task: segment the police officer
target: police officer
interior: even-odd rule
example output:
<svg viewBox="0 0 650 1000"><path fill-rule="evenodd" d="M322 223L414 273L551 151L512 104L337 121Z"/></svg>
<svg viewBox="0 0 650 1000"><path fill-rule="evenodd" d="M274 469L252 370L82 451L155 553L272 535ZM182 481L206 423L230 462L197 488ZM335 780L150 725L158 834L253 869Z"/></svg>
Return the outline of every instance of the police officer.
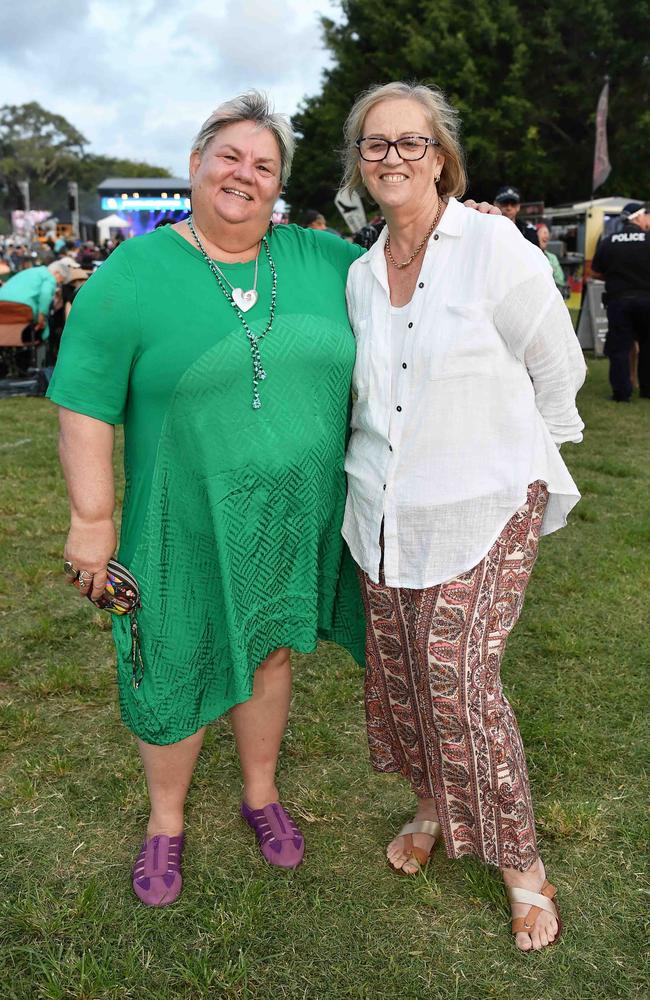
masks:
<svg viewBox="0 0 650 1000"><path fill-rule="evenodd" d="M650 399L650 203L630 202L624 208L622 214L624 222L622 230L601 240L592 262L592 273L595 278L604 279L608 319L608 330L604 352L609 359L609 375L613 401L629 402L633 389L630 371L630 353L636 341L639 345L638 370L640 396Z"/></svg>
<svg viewBox="0 0 650 1000"><path fill-rule="evenodd" d="M521 198L519 190L511 185L506 185L499 188L495 196L494 202L499 208L504 216L510 219L524 236L527 239L535 245L539 247L539 242L536 229L531 223L525 222L519 219L518 216L521 206Z"/></svg>

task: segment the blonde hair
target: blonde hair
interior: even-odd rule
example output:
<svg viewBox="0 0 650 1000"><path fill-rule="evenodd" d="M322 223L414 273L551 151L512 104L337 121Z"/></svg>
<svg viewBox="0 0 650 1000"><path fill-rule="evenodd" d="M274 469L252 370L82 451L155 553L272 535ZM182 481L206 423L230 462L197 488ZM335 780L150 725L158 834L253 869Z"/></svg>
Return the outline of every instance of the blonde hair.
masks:
<svg viewBox="0 0 650 1000"><path fill-rule="evenodd" d="M386 100L409 99L417 101L425 110L430 126L432 135L439 143L436 149L446 157L437 186L440 195L461 196L467 188L467 177L463 152L459 141L460 121L458 112L450 105L439 88L422 84L397 81L388 84L373 86L361 94L355 102L345 123L343 157L344 175L342 185L353 191L362 191L364 187L356 142L362 135L363 124L369 111L379 103Z"/></svg>
<svg viewBox="0 0 650 1000"><path fill-rule="evenodd" d="M249 121L258 124L259 128L268 129L276 139L279 148L281 165L281 182L284 186L289 179L295 148L295 136L289 119L284 115L274 112L266 94L253 89L219 105L202 125L191 146L191 152L198 152L201 157L207 146L221 129L235 123Z"/></svg>

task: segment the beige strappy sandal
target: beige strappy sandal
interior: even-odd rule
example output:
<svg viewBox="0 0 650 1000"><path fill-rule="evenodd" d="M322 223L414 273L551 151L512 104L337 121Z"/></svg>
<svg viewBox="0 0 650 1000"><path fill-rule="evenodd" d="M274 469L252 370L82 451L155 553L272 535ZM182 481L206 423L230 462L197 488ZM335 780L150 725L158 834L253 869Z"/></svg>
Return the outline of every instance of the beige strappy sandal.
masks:
<svg viewBox="0 0 650 1000"><path fill-rule="evenodd" d="M425 868L438 841L442 832L441 824L437 821L421 820L408 823L398 832L397 837L404 837L405 843L405 849L410 853L405 865L409 862L415 862L418 867L418 872L406 872L401 868L396 868L389 860L388 862L392 870L398 874L410 877L419 873ZM433 842L429 850L415 846L413 842L413 834L425 834L434 838Z"/></svg>
<svg viewBox="0 0 650 1000"><path fill-rule="evenodd" d="M513 935L522 932L531 936L537 919L543 910L548 912L556 918L558 923L558 930L556 936L546 947L550 947L558 942L562 933L563 927L558 908L555 898L558 890L549 881L545 880L539 893L516 887L507 887L507 893L510 904L517 903L530 904L530 909L525 916L513 918L511 926ZM529 954L533 949L524 952L524 954Z"/></svg>

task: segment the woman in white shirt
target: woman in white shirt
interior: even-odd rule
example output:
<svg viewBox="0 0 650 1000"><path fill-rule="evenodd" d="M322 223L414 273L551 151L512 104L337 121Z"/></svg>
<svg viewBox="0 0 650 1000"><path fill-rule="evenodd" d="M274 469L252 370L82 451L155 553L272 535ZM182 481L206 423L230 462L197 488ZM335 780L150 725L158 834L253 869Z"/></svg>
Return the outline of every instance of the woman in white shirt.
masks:
<svg viewBox="0 0 650 1000"><path fill-rule="evenodd" d="M518 618L541 536L562 527L580 495L558 451L563 441L581 442L583 425L574 398L586 375L583 357L546 258L508 220L463 210L455 198L467 185L455 113L436 89L394 82L361 95L346 122L347 184L366 189L388 222L374 248L350 267L347 288L349 312L357 340L352 431L346 464L349 492L343 533L359 566L368 622L367 641L366 709L372 765L379 771L402 773L419 800L415 816L391 842L386 853L391 866L405 875L419 872L441 836L450 858L470 854L501 868L511 903L516 944L523 950L540 949L558 940L561 927L551 886L538 853L526 764L516 720L500 686L499 668L507 637Z"/></svg>

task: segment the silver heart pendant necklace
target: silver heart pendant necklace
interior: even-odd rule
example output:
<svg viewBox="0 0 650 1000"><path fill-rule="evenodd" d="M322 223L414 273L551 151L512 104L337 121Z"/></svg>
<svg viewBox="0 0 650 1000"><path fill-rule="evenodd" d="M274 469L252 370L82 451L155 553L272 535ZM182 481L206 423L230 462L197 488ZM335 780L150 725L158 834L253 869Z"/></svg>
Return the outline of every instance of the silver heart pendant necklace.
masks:
<svg viewBox="0 0 650 1000"><path fill-rule="evenodd" d="M272 328L275 316L277 292L277 271L266 234L262 236L255 261L254 283L253 288L245 291L232 285L215 262L209 257L196 232L191 215L187 218L188 226L200 252L213 274L223 294L237 315L244 330L250 347L253 371L252 386L252 407L257 410L261 408L261 399L258 385L268 377L262 361L260 345ZM269 318L265 329L260 333L254 333L244 317L244 313L254 306L258 298L257 288L258 263L261 246L263 245L271 273L271 297Z"/></svg>
<svg viewBox="0 0 650 1000"><path fill-rule="evenodd" d="M236 305L240 308L242 312L246 312L254 306L258 300L258 294L256 289L257 279L257 257L256 259L254 285L252 289L244 291L240 288L230 285L232 298ZM222 276L227 283L230 284L225 277L221 271Z"/></svg>

